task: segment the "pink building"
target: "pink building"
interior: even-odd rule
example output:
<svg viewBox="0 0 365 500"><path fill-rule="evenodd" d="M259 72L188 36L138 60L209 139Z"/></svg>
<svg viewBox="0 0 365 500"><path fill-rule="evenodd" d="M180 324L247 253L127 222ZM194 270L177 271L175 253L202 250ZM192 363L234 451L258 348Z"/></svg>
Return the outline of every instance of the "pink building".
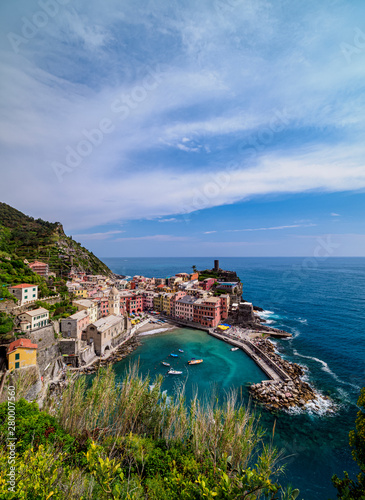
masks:
<svg viewBox="0 0 365 500"><path fill-rule="evenodd" d="M211 327L215 328L219 323L221 319L221 302L220 298L216 297L211 297L204 299L198 299L194 304L194 313L193 317L194 322L199 323L204 326Z"/></svg>
<svg viewBox="0 0 365 500"><path fill-rule="evenodd" d="M33 262L28 264L28 265L32 270L34 272L41 276L46 277L48 277L49 271L49 267L47 263L44 263L39 261L35 261Z"/></svg>
<svg viewBox="0 0 365 500"><path fill-rule="evenodd" d="M87 310L82 310L66 318L61 319L60 324L61 330L63 337L68 337L72 338L81 339L82 332L87 326L90 322L89 317Z"/></svg>
<svg viewBox="0 0 365 500"><path fill-rule="evenodd" d="M208 278L204 280L201 283L202 288L207 291L211 289L214 284L217 280L214 278Z"/></svg>
<svg viewBox="0 0 365 500"><path fill-rule="evenodd" d="M136 314L142 312L143 312L143 296L141 295L132 295L126 297L126 309L128 313L129 314L133 313Z"/></svg>
<svg viewBox="0 0 365 500"><path fill-rule="evenodd" d="M173 317L177 316L176 315L176 305L179 300L185 296L186 296L186 292L184 291L179 291L175 293L173 298L171 299L170 308L170 315Z"/></svg>
<svg viewBox="0 0 365 500"><path fill-rule="evenodd" d="M228 315L229 315L230 297L228 294L223 294L225 295L220 295L221 303L221 319L223 320L227 319Z"/></svg>
<svg viewBox="0 0 365 500"><path fill-rule="evenodd" d="M193 321L194 315L194 307L193 309L194 303L198 300L194 297L189 295L185 295L185 296L175 302L175 318L181 319L189 321Z"/></svg>
<svg viewBox="0 0 365 500"><path fill-rule="evenodd" d="M109 315L109 299L106 297L102 297L99 302L100 313L98 317L98 319L101 317L105 317Z"/></svg>
<svg viewBox="0 0 365 500"><path fill-rule="evenodd" d="M152 310L153 308L153 301L155 294L156 296L155 292L151 291L147 291L143 293L143 309L146 310Z"/></svg>

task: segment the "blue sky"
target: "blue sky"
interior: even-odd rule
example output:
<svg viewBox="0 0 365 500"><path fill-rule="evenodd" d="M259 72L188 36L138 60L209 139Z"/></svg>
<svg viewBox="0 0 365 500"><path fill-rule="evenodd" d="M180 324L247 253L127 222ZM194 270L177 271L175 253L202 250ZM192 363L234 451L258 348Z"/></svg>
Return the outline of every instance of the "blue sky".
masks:
<svg viewBox="0 0 365 500"><path fill-rule="evenodd" d="M213 0L194 2L91 0L14 0L0 7L0 72L1 200L32 216L64 223L64 230L100 256L313 256L321 238L332 239L331 256L365 256L364 197L365 179L364 104L365 50L365 7L362 1L310 1Z"/></svg>

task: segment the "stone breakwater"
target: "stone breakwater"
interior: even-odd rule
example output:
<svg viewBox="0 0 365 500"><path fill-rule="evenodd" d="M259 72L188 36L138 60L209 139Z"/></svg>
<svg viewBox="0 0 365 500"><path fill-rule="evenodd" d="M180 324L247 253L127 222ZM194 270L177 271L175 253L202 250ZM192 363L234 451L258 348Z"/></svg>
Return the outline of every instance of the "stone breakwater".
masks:
<svg viewBox="0 0 365 500"><path fill-rule="evenodd" d="M250 386L249 391L252 397L261 403L267 408L271 410L276 410L287 409L295 407L304 407L308 402L313 402L315 407L319 396L310 385L301 379L305 372L302 367L296 364L285 360L275 352L275 347L269 340L254 340L253 342L269 357L288 374L291 380L285 381L266 381ZM330 399L322 395L320 399Z"/></svg>
<svg viewBox="0 0 365 500"><path fill-rule="evenodd" d="M134 337L129 340L121 345L106 358L100 358L95 360L93 364L87 367L81 368L78 371L81 373L87 373L87 374L96 372L100 367L104 367L109 365L120 361L126 357L134 351L142 343L136 338Z"/></svg>

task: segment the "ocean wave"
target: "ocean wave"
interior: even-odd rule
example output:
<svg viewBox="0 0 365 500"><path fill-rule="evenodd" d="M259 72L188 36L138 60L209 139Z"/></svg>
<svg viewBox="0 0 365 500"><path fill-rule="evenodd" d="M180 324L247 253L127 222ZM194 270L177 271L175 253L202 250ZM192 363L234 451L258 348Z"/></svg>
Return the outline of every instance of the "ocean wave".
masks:
<svg viewBox="0 0 365 500"><path fill-rule="evenodd" d="M259 316L261 316L265 317L270 316L276 314L272 311L268 310L262 310L264 311L259 311L257 312Z"/></svg>
<svg viewBox="0 0 365 500"><path fill-rule="evenodd" d="M302 324L308 324L308 320L304 318L299 318L301 317L297 318L296 317L296 321L300 322Z"/></svg>
<svg viewBox="0 0 365 500"><path fill-rule="evenodd" d="M140 333L139 336L152 335L154 334L163 332L169 330L168 328L159 328L161 329L157 329L145 332Z"/></svg>
<svg viewBox="0 0 365 500"><path fill-rule="evenodd" d="M306 359L310 359L317 362L322 365L322 370L330 375L339 383L352 387L357 390L360 390L360 387L358 385L347 382L340 379L337 374L336 374L330 369L328 364L324 361L318 358L310 356L303 355L298 353L294 348L292 353L296 356L298 356Z"/></svg>
<svg viewBox="0 0 365 500"><path fill-rule="evenodd" d="M340 410L340 406L332 400L326 397L317 391L315 400L309 401L302 407L297 407L287 408L286 412L292 415L297 415L305 413L311 415L323 416L334 415Z"/></svg>

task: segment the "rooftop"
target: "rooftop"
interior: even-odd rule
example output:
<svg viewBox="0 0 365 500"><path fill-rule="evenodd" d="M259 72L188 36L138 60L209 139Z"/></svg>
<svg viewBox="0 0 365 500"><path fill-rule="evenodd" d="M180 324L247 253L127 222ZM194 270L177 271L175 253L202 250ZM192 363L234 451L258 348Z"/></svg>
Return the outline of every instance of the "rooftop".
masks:
<svg viewBox="0 0 365 500"><path fill-rule="evenodd" d="M14 351L19 348L31 348L35 349L39 346L36 344L32 344L31 339L22 338L15 341L10 344L7 350L7 353L10 353Z"/></svg>
<svg viewBox="0 0 365 500"><path fill-rule="evenodd" d="M102 332L119 323L124 320L124 318L120 316L110 315L103 318L101 318L92 324L101 332Z"/></svg>
<svg viewBox="0 0 365 500"><path fill-rule="evenodd" d="M25 288L32 287L36 287L39 285L31 284L18 284L20 285L11 286L10 288L22 289Z"/></svg>
<svg viewBox="0 0 365 500"><path fill-rule="evenodd" d="M36 316L40 314L48 313L48 310L44 308L41 308L43 307L28 311L25 311L21 314L26 314L30 316Z"/></svg>

